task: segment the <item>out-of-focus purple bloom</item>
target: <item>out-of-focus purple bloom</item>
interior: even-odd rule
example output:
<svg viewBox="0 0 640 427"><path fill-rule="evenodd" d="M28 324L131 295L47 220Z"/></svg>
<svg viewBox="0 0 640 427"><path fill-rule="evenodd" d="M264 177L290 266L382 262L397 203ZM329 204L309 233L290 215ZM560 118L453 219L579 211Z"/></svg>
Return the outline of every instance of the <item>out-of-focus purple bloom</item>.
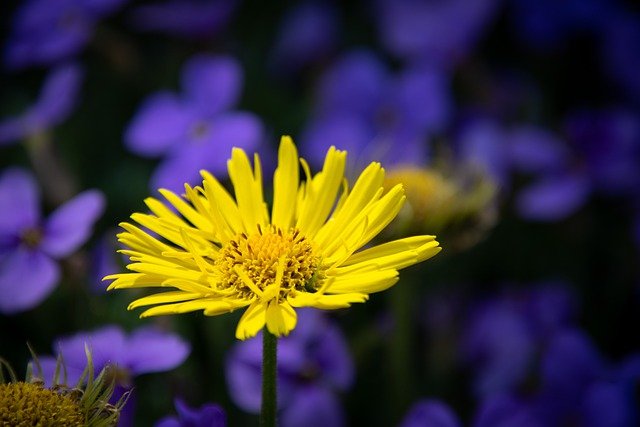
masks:
<svg viewBox="0 0 640 427"><path fill-rule="evenodd" d="M513 396L504 394L497 394L484 399L477 410L472 423L472 427L543 427L547 425L539 420L535 413L531 403Z"/></svg>
<svg viewBox="0 0 640 427"><path fill-rule="evenodd" d="M493 19L499 0L441 0L437 1L419 0L378 0L377 18L379 34L383 45L392 53L402 58L433 61L446 66L456 63L469 54L481 37L483 31Z"/></svg>
<svg viewBox="0 0 640 427"><path fill-rule="evenodd" d="M152 189L165 188L175 191L182 191L184 182L193 183L199 180L199 170L206 169L217 176L226 175L226 158L232 147L238 147L254 152L262 139L262 124L254 114L230 109L237 103L242 88L242 71L239 64L230 57L201 55L193 58L184 65L182 72L182 96L167 92L160 92L149 97L145 100L126 131L125 142L128 148L139 155L151 157L163 156L163 160L152 176L151 185Z"/></svg>
<svg viewBox="0 0 640 427"><path fill-rule="evenodd" d="M640 94L640 77L637 71L640 66L640 14L621 9L607 20L601 43L602 60L600 62L603 66L604 70L617 86L622 90L623 94L629 94L629 101L636 103Z"/></svg>
<svg viewBox="0 0 640 427"><path fill-rule="evenodd" d="M170 370L178 366L186 359L190 352L190 345L175 334L161 331L153 327L141 327L128 335L118 326L107 326L90 332L80 332L75 335L58 339L54 346L54 353L62 355L66 368L68 384L76 384L86 366L85 344L90 348L96 375L108 365L115 370L116 387L111 403L116 401L133 386L132 379L137 375ZM54 374L56 358L49 356L39 358L43 371L45 381L50 381ZM133 426L134 402L130 398L121 415L118 426Z"/></svg>
<svg viewBox="0 0 640 427"><path fill-rule="evenodd" d="M272 53L272 61L275 68L287 72L296 71L311 63L327 57L336 48L338 33L338 12L333 4L326 2L308 1L299 4L288 10L282 20Z"/></svg>
<svg viewBox="0 0 640 427"><path fill-rule="evenodd" d="M44 83L37 101L23 113L14 117L5 118L0 121L0 146L12 143L47 130L65 121L75 108L83 78L83 71L80 66L73 64L67 64L58 67L49 73Z"/></svg>
<svg viewBox="0 0 640 427"><path fill-rule="evenodd" d="M564 123L568 138L577 152L583 160L587 174L595 190L609 195L639 195L638 186L640 182L640 118L637 114L627 110L616 109L595 111L579 111L569 116Z"/></svg>
<svg viewBox="0 0 640 427"><path fill-rule="evenodd" d="M517 0L512 0L512 8L513 26L516 33L529 45L541 49L548 49L560 47L566 38L577 33L586 33L600 30L603 24L607 22L612 10L612 5L616 1L598 0L543 0L539 1Z"/></svg>
<svg viewBox="0 0 640 427"><path fill-rule="evenodd" d="M415 65L396 75L390 75L384 65L373 53L365 51L354 51L342 58L323 75L318 85L315 117L307 126L303 134L303 151L313 163L321 163L329 145L336 145L351 151L350 159L357 164L366 163L375 159L384 159L386 164L401 163L422 164L426 161L428 137L434 133L442 131L448 122L451 108L447 77L437 69L423 65Z"/></svg>
<svg viewBox="0 0 640 427"><path fill-rule="evenodd" d="M170 0L161 2L143 5L133 10L131 18L132 24L138 31L155 31L188 38L207 38L219 33L227 24L238 3L236 0Z"/></svg>
<svg viewBox="0 0 640 427"><path fill-rule="evenodd" d="M414 404L400 424L400 427L457 427L461 425L453 411L445 404L437 400L431 399L424 399Z"/></svg>
<svg viewBox="0 0 640 427"><path fill-rule="evenodd" d="M83 192L56 209L46 220L41 217L38 188L35 180L29 172L18 168L11 168L4 171L0 178L0 205L3 209L0 213L0 312L10 314L30 309L36 306L50 294L58 282L60 274L59 268L55 260L65 257L73 252L89 238L94 223L102 213L105 204L104 197L99 191L91 190Z"/></svg>
<svg viewBox="0 0 640 427"><path fill-rule="evenodd" d="M468 320L468 325L462 341L462 355L465 361L475 368L474 393L480 396L487 396L512 391L522 384L532 372L536 355L550 334L567 326L574 314L575 304L572 295L564 285L556 283L540 285L529 291L522 291L508 294L489 300L477 307Z"/></svg>
<svg viewBox="0 0 640 427"><path fill-rule="evenodd" d="M226 427L226 415L223 409L220 405L209 403L203 405L199 408L195 409L188 406L182 399L176 398L174 404L178 415L166 417L156 423L155 427Z"/></svg>
<svg viewBox="0 0 640 427"><path fill-rule="evenodd" d="M35 65L48 65L71 57L79 53L91 39L95 25L101 19L116 10L125 0L29 0L21 4L12 21L12 30L4 48L4 62L9 68L17 69Z"/></svg>
<svg viewBox="0 0 640 427"><path fill-rule="evenodd" d="M510 160L508 155L507 134L505 130L497 123L492 120L486 119L475 119L463 125L456 140L456 144L459 158L464 163L489 175L501 188L509 187Z"/></svg>
<svg viewBox="0 0 640 427"><path fill-rule="evenodd" d="M278 341L278 405L281 412L280 417L283 426L340 426L345 424L344 413L334 392L347 390L353 382L354 369L346 343L339 329L327 321L317 310L300 310L299 315L299 323L295 330L288 336ZM262 352L261 339L257 337L251 340L236 343L227 360L227 382L231 397L238 406L249 412L259 412L261 403L261 376Z"/></svg>

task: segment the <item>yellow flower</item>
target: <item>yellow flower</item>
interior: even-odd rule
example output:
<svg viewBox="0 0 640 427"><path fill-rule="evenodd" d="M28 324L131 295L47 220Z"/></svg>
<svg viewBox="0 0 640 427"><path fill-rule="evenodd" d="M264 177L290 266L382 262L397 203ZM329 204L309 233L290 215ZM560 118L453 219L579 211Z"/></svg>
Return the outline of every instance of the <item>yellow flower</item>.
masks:
<svg viewBox="0 0 640 427"><path fill-rule="evenodd" d="M350 191L344 176L346 153L332 147L328 150L322 171L312 176L307 163L299 157L293 141L286 136L281 139L278 155L278 165L273 178L273 203L270 217L263 195L262 176L259 158L255 154L253 167L244 151L235 147L228 163L229 176L234 188L235 198L208 172L202 171L203 186L193 188L186 184L183 198L167 190L158 190L179 215L155 198L145 199L151 214L134 213L131 217L139 226L123 222L119 239L128 249L121 251L130 257L129 272L105 277L114 280L108 289L155 287L169 287L177 290L158 293L135 300L128 309L154 305L142 313L141 317L181 313L203 310L205 315L216 315L247 307L237 326L236 337L242 339L252 337L265 326L276 336L286 335L296 326L297 316L294 308L310 306L322 309L336 309L367 300L369 294L387 289L398 281L398 270L432 257L441 250L434 236L414 236L363 249L398 213L405 200L402 185L397 185L385 193L383 188L384 170L379 163L371 163L362 173ZM300 163L306 176L304 181L299 180Z"/></svg>

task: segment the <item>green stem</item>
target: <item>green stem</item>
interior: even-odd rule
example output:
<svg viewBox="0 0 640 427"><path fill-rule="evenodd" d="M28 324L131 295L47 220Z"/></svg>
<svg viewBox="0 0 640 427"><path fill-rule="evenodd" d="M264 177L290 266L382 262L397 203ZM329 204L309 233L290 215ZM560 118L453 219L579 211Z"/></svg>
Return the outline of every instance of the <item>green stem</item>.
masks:
<svg viewBox="0 0 640 427"><path fill-rule="evenodd" d="M266 326L263 331L263 352L262 385L262 403L260 421L260 426L265 427L276 427L277 399L277 337L268 331Z"/></svg>
<svg viewBox="0 0 640 427"><path fill-rule="evenodd" d="M404 283L399 286L394 287L389 293L394 322L394 330L390 344L390 357L392 381L393 405L393 410L396 417L400 417L405 411L410 402L413 392L413 386L411 370L413 360L411 357L411 331L412 301L413 294L409 283Z"/></svg>

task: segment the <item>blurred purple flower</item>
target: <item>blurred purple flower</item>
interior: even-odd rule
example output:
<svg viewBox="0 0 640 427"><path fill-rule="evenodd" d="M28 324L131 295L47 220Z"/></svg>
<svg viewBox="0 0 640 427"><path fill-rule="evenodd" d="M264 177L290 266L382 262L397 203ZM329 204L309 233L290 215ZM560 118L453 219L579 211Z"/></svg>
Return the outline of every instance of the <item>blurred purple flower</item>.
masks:
<svg viewBox="0 0 640 427"><path fill-rule="evenodd" d="M602 58L600 62L603 66L604 70L613 81L621 90L623 94L628 94L630 101L636 103L640 94L640 77L637 71L640 66L640 15L621 8L608 19L601 43L601 54Z"/></svg>
<svg viewBox="0 0 640 427"><path fill-rule="evenodd" d="M441 0L437 1L421 0L378 0L377 17L378 30L383 46L398 57L405 59L415 59L431 61L447 67L458 62L470 53L495 15L499 0Z"/></svg>
<svg viewBox="0 0 640 427"><path fill-rule="evenodd" d="M137 375L170 370L182 364L190 352L190 345L175 334L161 331L153 327L140 327L128 335L118 326L106 326L90 332L80 332L74 335L57 339L54 348L54 353L62 356L66 369L68 384L76 384L86 366L85 344L91 351L96 375L108 365L115 369L112 373L116 380L116 388L110 403L115 402L126 392L132 389L133 385L132 379ZM56 357L45 356L39 358L47 387L54 376ZM121 427L133 425L134 401L130 398L121 415L118 425Z"/></svg>
<svg viewBox="0 0 640 427"><path fill-rule="evenodd" d="M629 110L619 109L605 109L580 111L574 113L565 120L565 128L568 138L585 165L585 169L595 191L610 195L640 195L638 188L640 181L640 116L636 113Z"/></svg>
<svg viewBox="0 0 640 427"><path fill-rule="evenodd" d="M100 237L91 250L91 257L90 290L96 293L104 293L108 285L102 279L106 276L120 269L123 264L118 264L116 251L122 248L118 245L116 237L117 231L110 229Z"/></svg>
<svg viewBox="0 0 640 427"><path fill-rule="evenodd" d="M49 65L69 58L79 53L91 39L95 25L101 19L118 9L127 0L27 0L20 5L12 20L12 30L5 45L4 54L4 61L9 68L17 69L35 65Z"/></svg>
<svg viewBox="0 0 640 427"><path fill-rule="evenodd" d="M22 114L14 117L5 118L0 121L0 146L10 144L45 131L63 122L69 117L76 105L83 78L83 71L81 67L75 64L66 64L56 68L49 73L42 87L38 100Z"/></svg>
<svg viewBox="0 0 640 427"><path fill-rule="evenodd" d="M353 380L354 369L347 345L339 329L330 323L318 311L306 309L299 312L299 323L295 330L288 336L278 341L278 404L281 412L279 417L283 426L340 426L346 424L342 408L334 393L350 388ZM261 385L262 341L259 336L251 340L239 342L235 345L227 359L226 368L227 382L231 397L235 403L245 411L256 413L260 411L261 399Z"/></svg>
<svg viewBox="0 0 640 427"><path fill-rule="evenodd" d="M314 164L321 164L329 144L350 151L351 167L374 160L384 160L386 164L401 163L422 164L426 161L428 137L434 133L442 131L448 122L451 108L447 76L433 67L415 65L396 75L390 75L384 65L373 53L366 51L353 51L334 64L321 78L317 88L317 98L315 116L303 132L302 150Z"/></svg>
<svg viewBox="0 0 640 427"><path fill-rule="evenodd" d="M282 20L271 56L271 60L275 69L287 72L294 72L312 63L327 57L336 47L338 35L338 12L334 4L330 2L312 1L298 3L287 11Z"/></svg>
<svg viewBox="0 0 640 427"><path fill-rule="evenodd" d="M178 416L169 416L162 419L155 424L155 427L226 427L226 416L224 411L220 405L209 403L203 405L199 408L195 409L186 405L182 399L176 398L174 403Z"/></svg>
<svg viewBox="0 0 640 427"><path fill-rule="evenodd" d="M474 394L481 396L487 396L512 391L519 387L532 372L536 356L550 335L567 326L574 315L575 303L573 296L565 286L559 283L543 283L527 291L518 291L505 294L479 304L468 319L466 331L462 338L462 356L466 363L474 367Z"/></svg>
<svg viewBox="0 0 640 427"><path fill-rule="evenodd" d="M451 409L445 404L437 400L431 399L425 399L414 403L400 425L400 427L459 427L461 424Z"/></svg>
<svg viewBox="0 0 640 427"><path fill-rule="evenodd" d="M170 92L160 92L147 98L139 109L125 133L125 144L132 151L140 155L151 157L163 156L163 160L154 173L150 184L152 189L165 188L180 192L185 182L194 183L199 180L199 170L206 169L217 176L226 176L226 160L232 147L239 147L253 152L262 140L262 124L254 114L230 109L238 102L242 84L242 71L240 65L231 57L199 55L186 62L182 72L182 84L183 94L179 96Z"/></svg>
<svg viewBox="0 0 640 427"><path fill-rule="evenodd" d="M140 6L133 10L131 17L132 24L137 30L162 32L172 35L195 39L210 37L220 32L227 24L238 3L238 0L169 0Z"/></svg>
<svg viewBox="0 0 640 427"><path fill-rule="evenodd" d="M536 403L547 425L562 425L573 420L580 425L596 427L621 427L637 425L637 412L638 406L633 388L625 389L623 381L616 377L615 371L602 357L591 341L583 332L576 330L567 330L557 334L551 342L542 360L541 375L541 389Z"/></svg>
<svg viewBox="0 0 640 427"><path fill-rule="evenodd" d="M513 28L522 40L531 46L540 49L550 49L562 47L566 39L571 36L599 31L608 20L615 1L601 0L540 0L536 1L522 0L512 0L512 10Z"/></svg>
<svg viewBox="0 0 640 427"><path fill-rule="evenodd" d="M11 314L30 309L36 306L50 294L58 282L60 274L59 268L55 260L65 257L73 252L90 237L93 225L104 209L104 196L99 191L91 190L83 192L59 207L45 220L41 216L38 187L34 178L29 172L18 168L11 168L4 171L0 178L0 204L2 211L0 215L0 313Z"/></svg>
<svg viewBox="0 0 640 427"><path fill-rule="evenodd" d="M481 403L475 414L471 425L474 427L543 427L548 426L539 420L532 404L527 401L508 394L497 394L484 399Z"/></svg>

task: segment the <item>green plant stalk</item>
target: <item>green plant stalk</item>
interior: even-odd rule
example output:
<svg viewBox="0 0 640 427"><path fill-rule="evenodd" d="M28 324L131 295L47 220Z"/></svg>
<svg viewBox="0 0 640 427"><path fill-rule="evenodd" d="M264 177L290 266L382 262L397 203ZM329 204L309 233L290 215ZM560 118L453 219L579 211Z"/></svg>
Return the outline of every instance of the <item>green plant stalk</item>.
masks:
<svg viewBox="0 0 640 427"><path fill-rule="evenodd" d="M265 427L276 427L277 403L277 337L268 331L266 326L263 331L263 353L262 376L262 399L260 421L260 426Z"/></svg>

